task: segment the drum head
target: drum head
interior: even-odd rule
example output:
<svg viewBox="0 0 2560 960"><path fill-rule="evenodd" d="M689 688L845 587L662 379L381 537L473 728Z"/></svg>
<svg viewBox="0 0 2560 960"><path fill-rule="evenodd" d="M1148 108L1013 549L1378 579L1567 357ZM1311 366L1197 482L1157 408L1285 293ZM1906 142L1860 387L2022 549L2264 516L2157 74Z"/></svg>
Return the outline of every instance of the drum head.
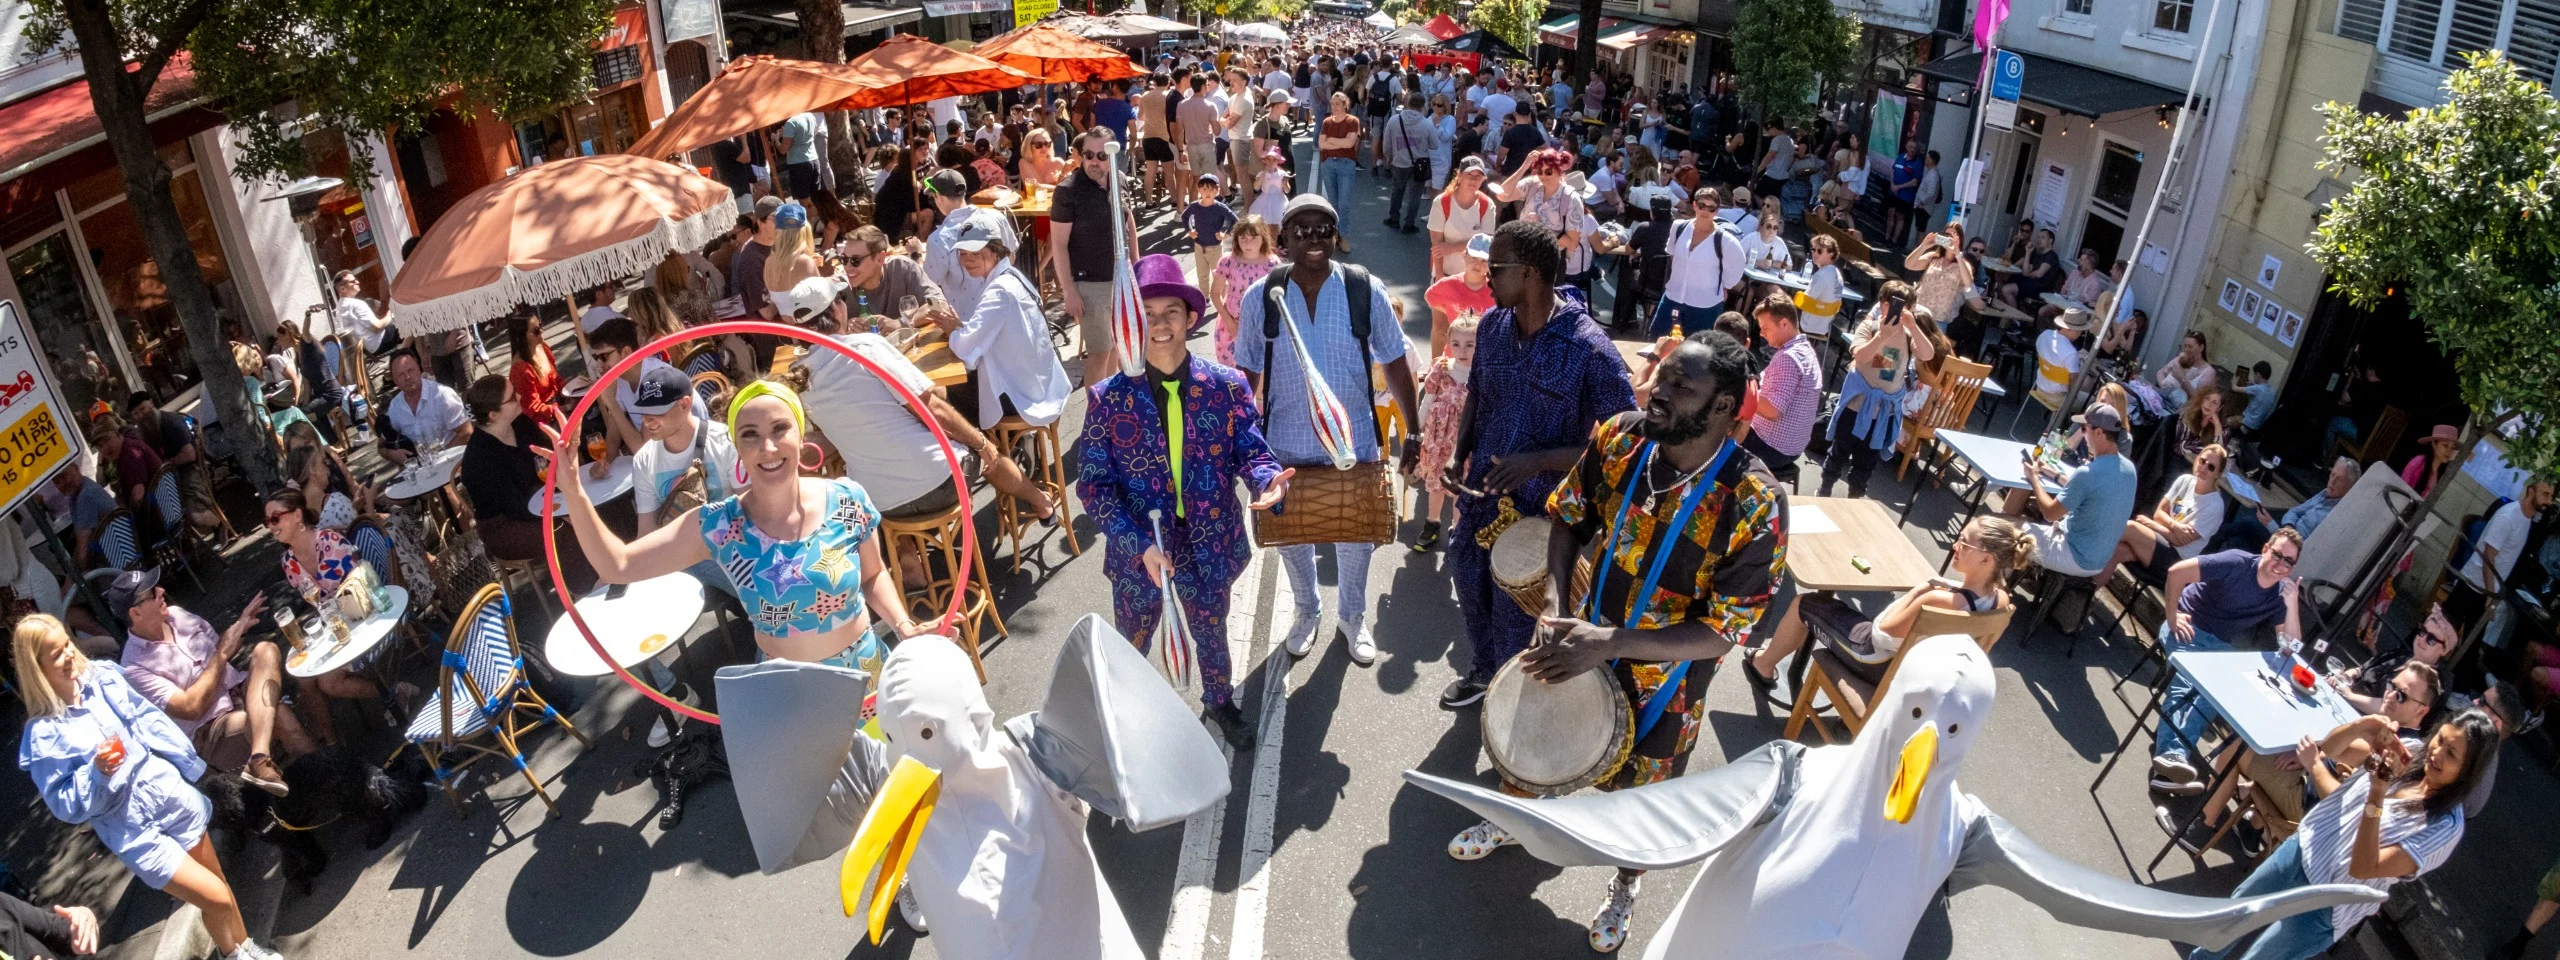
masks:
<svg viewBox="0 0 2560 960"><path fill-rule="evenodd" d="M1491 575L1497 583L1510 587L1530 587L1542 585L1547 577L1548 549L1554 526L1542 517L1524 517L1509 526L1496 540L1490 553L1489 564Z"/></svg>
<svg viewBox="0 0 2560 960"><path fill-rule="evenodd" d="M1519 785L1546 795L1565 793L1592 784L1615 771L1629 753L1633 723L1629 707L1613 676L1606 670L1589 671L1557 684L1546 684L1528 676L1517 657L1498 671L1482 702L1481 726L1486 751L1495 768Z"/></svg>

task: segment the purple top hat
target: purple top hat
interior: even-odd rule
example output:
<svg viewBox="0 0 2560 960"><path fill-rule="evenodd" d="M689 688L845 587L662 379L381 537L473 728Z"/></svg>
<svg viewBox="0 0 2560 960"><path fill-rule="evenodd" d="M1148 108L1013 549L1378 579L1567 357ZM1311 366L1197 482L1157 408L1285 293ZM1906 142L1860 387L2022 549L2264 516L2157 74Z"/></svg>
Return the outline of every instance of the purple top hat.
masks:
<svg viewBox="0 0 2560 960"><path fill-rule="evenodd" d="M1167 296L1177 296L1183 299L1194 314L1206 313L1206 298L1200 290L1186 280L1180 264L1172 255L1156 254L1139 258L1132 269L1141 300Z"/></svg>

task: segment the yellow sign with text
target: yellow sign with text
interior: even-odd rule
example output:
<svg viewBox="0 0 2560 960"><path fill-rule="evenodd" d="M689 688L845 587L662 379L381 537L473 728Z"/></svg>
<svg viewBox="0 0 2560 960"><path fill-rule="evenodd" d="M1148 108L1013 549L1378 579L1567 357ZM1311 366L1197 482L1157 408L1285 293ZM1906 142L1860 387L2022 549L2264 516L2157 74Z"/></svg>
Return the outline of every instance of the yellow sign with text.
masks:
<svg viewBox="0 0 2560 960"><path fill-rule="evenodd" d="M65 438L50 403L39 403L0 434L0 503L16 504L38 483L50 477L71 460L75 449Z"/></svg>
<svg viewBox="0 0 2560 960"><path fill-rule="evenodd" d="M8 425L0 430L0 513L13 509L35 492L37 485L82 454L83 444L75 430L66 430L59 411L65 408L52 370L41 351L41 344L32 337L16 301L0 300L0 422Z"/></svg>
<svg viewBox="0 0 2560 960"><path fill-rule="evenodd" d="M1014 0L1014 26L1017 28L1028 25L1058 10L1058 0Z"/></svg>

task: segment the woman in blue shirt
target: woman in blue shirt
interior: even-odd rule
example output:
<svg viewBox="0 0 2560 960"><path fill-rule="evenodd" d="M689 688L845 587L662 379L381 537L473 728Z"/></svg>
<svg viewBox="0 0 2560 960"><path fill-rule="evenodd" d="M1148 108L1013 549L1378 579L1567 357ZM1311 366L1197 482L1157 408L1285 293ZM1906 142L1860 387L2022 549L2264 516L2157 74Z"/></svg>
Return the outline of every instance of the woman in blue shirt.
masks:
<svg viewBox="0 0 2560 960"><path fill-rule="evenodd" d="M726 414L736 455L734 484L744 492L688 511L675 521L627 542L604 527L581 484L561 484L562 500L583 551L604 583L632 583L680 571L709 559L727 574L754 626L757 645L765 657L852 666L867 653L862 642L872 628L871 608L876 607L901 637L934 630L938 626L909 618L874 536L882 516L862 487L850 479L807 477L817 445L805 441L806 419L798 394L783 384L759 379L738 390Z"/></svg>
<svg viewBox="0 0 2560 960"><path fill-rule="evenodd" d="M67 824L87 825L142 881L200 909L206 930L225 959L280 960L278 954L250 940L234 895L206 835L211 806L191 783L207 770L180 726L132 687L117 664L89 660L73 644L59 619L36 613L19 620L12 635L14 662L27 715L17 764L30 775L49 812Z"/></svg>

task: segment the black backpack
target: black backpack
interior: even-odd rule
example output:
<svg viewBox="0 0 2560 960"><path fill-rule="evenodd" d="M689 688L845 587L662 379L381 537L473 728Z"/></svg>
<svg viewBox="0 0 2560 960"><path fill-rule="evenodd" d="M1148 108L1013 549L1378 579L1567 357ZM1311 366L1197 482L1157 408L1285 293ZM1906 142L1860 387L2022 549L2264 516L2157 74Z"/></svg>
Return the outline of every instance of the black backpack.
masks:
<svg viewBox="0 0 2560 960"><path fill-rule="evenodd" d="M1392 76L1382 73L1371 85L1369 96L1373 103L1390 103L1394 95L1392 87Z"/></svg>
<svg viewBox="0 0 2560 960"><path fill-rule="evenodd" d="M1291 267L1284 265L1272 270L1265 279L1265 313L1262 332L1264 342L1265 372L1256 398L1267 422L1269 415L1268 393L1270 381L1269 371L1274 365L1274 348L1280 333L1280 321L1286 309L1286 293ZM1363 267L1352 264L1340 264L1345 284L1351 332L1360 346L1364 374L1373 364L1369 340L1372 329L1373 278ZM1374 433L1377 428L1375 415L1366 418ZM1383 444L1383 437L1373 437L1378 442ZM1364 383L1363 398L1367 389Z"/></svg>

